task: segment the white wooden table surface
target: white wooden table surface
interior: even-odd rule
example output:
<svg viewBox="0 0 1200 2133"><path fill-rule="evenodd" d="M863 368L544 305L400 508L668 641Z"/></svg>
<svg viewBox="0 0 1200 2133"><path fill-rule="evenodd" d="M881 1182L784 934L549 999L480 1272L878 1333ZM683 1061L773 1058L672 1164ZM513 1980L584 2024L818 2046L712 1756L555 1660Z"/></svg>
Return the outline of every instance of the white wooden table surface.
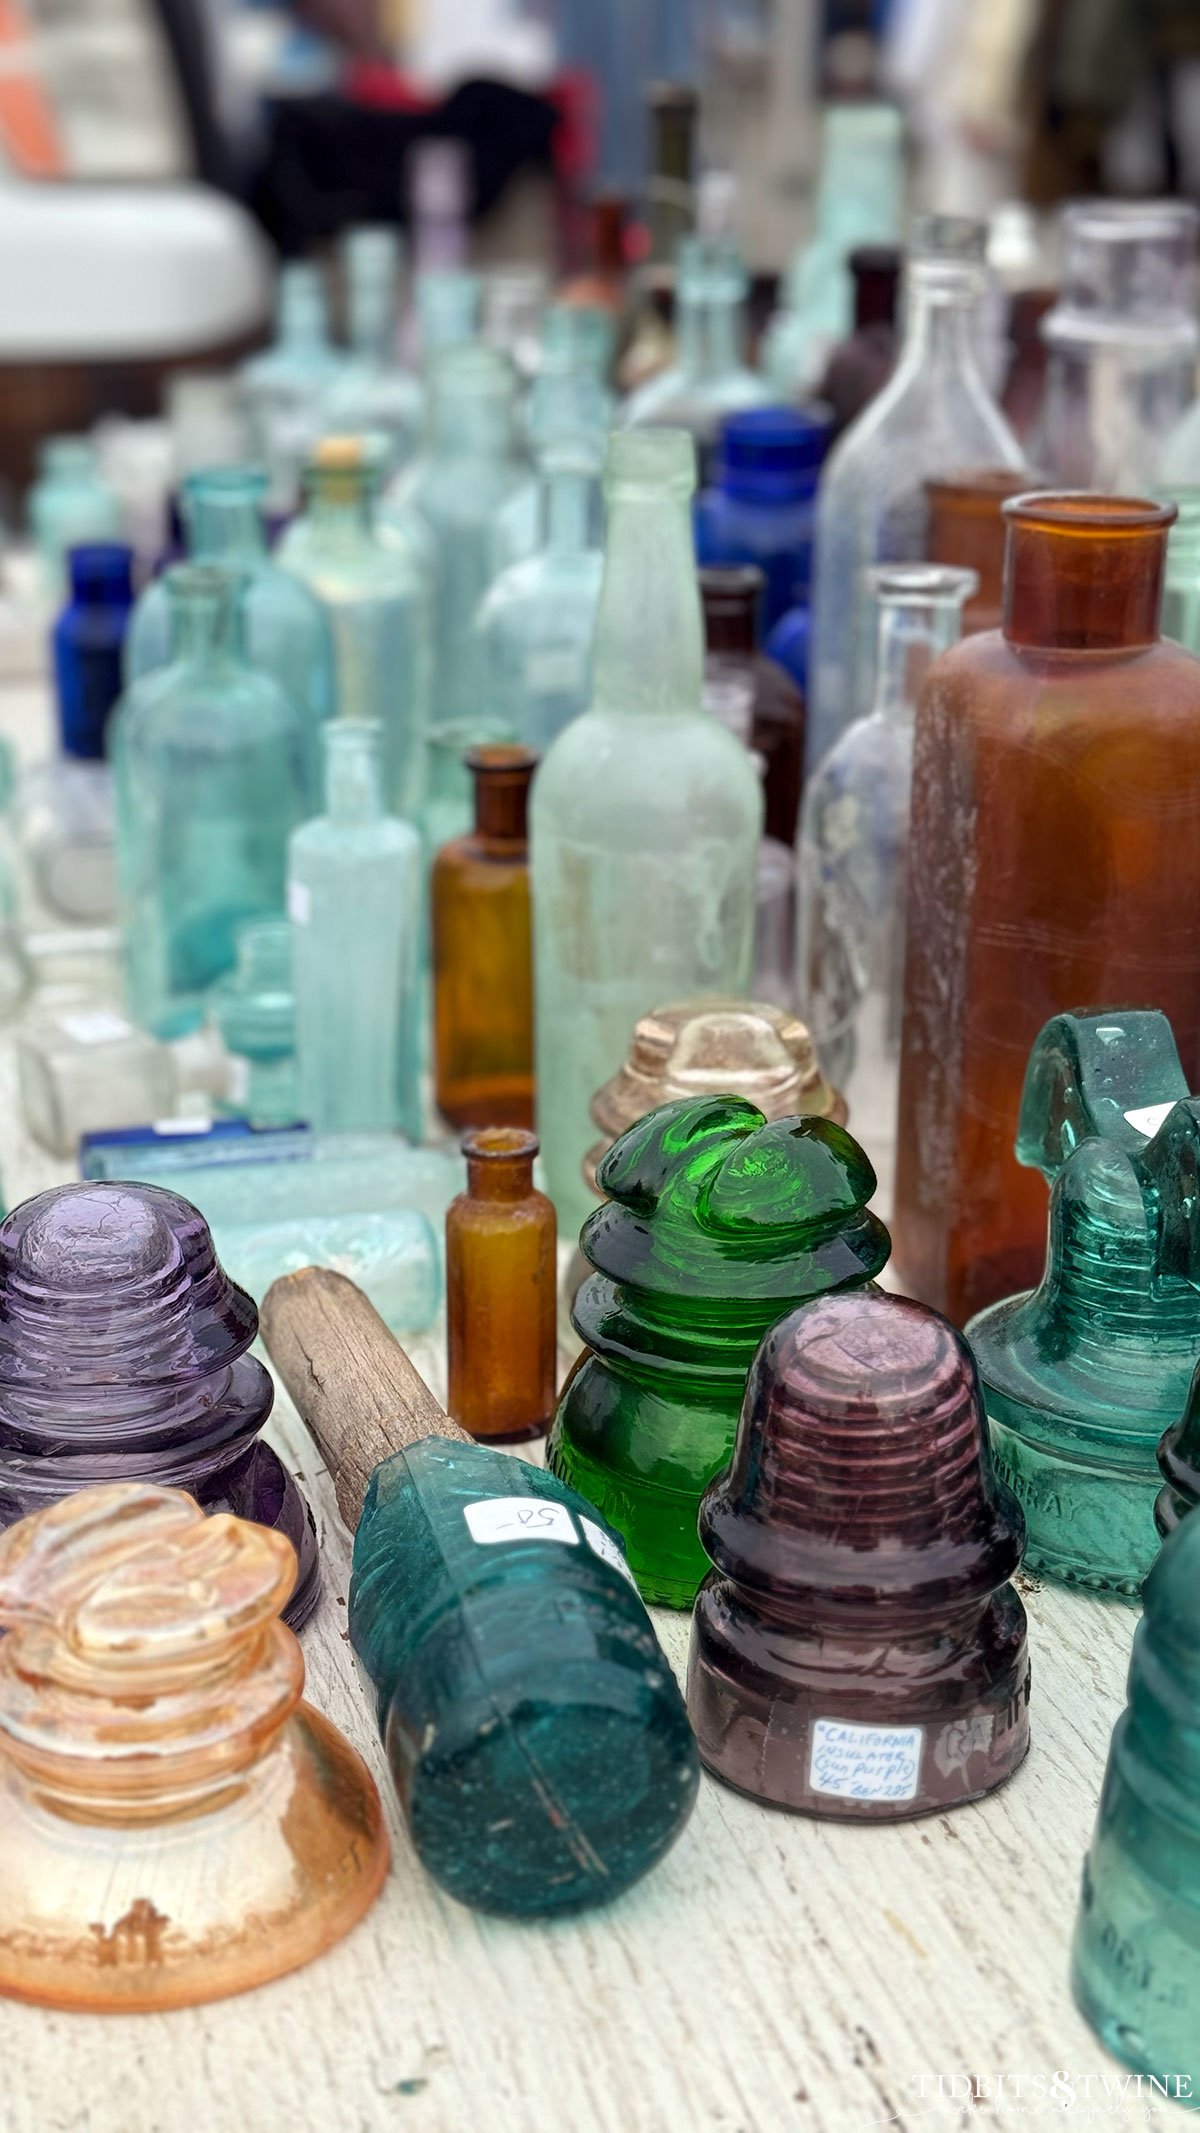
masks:
<svg viewBox="0 0 1200 2133"><path fill-rule="evenodd" d="M1135 1613L1022 1580L1033 1651L1032 1754L1010 1785L981 1805L884 1829L825 1824L759 1807L705 1777L692 1821L662 1866L610 1909L552 1925L517 1925L472 1914L439 1893L414 1861L345 1635L350 1548L322 1463L283 1396L268 1432L302 1479L318 1519L324 1595L303 1640L310 1699L343 1728L367 1758L389 1808L395 1862L381 1899L356 1932L314 1966L242 1998L158 2017L71 2016L0 2001L0 2130L15 2133L460 2133L866 2133L870 2127L1007 2127L1032 2121L1141 2125L1155 2115L1151 2101L1115 2104L1122 2076L1072 2007L1067 1980L1069 1937L1111 1729L1120 1709ZM21 1133L11 1043L0 1038L0 1169L9 1206L69 1174ZM41 692L9 682L0 692L0 724L27 757L46 745ZM687 1618L660 1611L659 1634L682 1677ZM442 1358L432 1337L414 1345L414 1359L441 1392Z"/></svg>

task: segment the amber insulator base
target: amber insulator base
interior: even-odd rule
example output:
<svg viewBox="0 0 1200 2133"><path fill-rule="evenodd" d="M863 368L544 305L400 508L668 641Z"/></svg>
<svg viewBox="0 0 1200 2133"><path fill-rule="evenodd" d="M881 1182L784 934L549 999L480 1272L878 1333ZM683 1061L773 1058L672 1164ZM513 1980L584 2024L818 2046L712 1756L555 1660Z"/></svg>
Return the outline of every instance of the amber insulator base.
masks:
<svg viewBox="0 0 1200 2133"><path fill-rule="evenodd" d="M444 1117L459 1128L480 1125L533 1126L534 1102L532 947L526 821L528 790L538 756L522 747L493 743L469 750L466 760L475 782L476 828L443 847L434 861L431 884L436 1104Z"/></svg>
<svg viewBox="0 0 1200 2133"><path fill-rule="evenodd" d="M462 1142L468 1169L468 1189L451 1203L446 1220L448 1412L472 1436L496 1442L520 1442L546 1434L554 1413L556 1365L556 1218L552 1202L532 1185L532 1167L539 1143L533 1133L515 1128L491 1128L466 1133Z"/></svg>

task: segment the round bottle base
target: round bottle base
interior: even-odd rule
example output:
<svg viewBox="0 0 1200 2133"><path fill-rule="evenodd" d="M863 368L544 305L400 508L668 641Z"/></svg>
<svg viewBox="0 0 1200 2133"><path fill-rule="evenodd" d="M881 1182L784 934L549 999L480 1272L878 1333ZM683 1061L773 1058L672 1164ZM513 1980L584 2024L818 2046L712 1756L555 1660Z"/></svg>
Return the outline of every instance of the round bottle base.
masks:
<svg viewBox="0 0 1200 2133"><path fill-rule="evenodd" d="M1125 1601L1136 1600L1160 1548L1153 1507L1162 1482L1149 1449L1146 1474L1132 1479L1127 1471L1050 1453L989 1414L989 1426L997 1473L1016 1495L1026 1516L1025 1569L1089 1592Z"/></svg>

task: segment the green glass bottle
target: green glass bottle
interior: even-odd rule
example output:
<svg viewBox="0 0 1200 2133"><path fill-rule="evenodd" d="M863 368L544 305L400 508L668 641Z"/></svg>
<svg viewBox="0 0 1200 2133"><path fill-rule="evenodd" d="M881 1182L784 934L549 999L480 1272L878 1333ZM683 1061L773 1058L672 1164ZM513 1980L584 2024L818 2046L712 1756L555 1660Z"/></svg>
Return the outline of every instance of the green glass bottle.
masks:
<svg viewBox="0 0 1200 2133"><path fill-rule="evenodd" d="M709 1566L696 1530L700 1500L707 1485L729 1462L747 1377L759 1340L776 1321L802 1301L870 1282L889 1257L888 1233L866 1206L877 1186L872 1167L849 1133L828 1119L805 1116L766 1123L760 1110L741 1097L680 1100L651 1112L616 1141L597 1167L597 1184L608 1197L583 1226L581 1246L594 1271L578 1290L572 1320L590 1352L567 1386L548 1441L548 1466L593 1503L624 1537L631 1568L647 1601L688 1608Z"/></svg>
<svg viewBox="0 0 1200 2133"><path fill-rule="evenodd" d="M1135 1634L1126 1709L1115 1727L1097 1821L1085 1867L1073 1947L1072 1984L1078 2006L1110 2050L1125 2063L1160 2082L1162 2096L1196 2104L1200 2096L1200 1713L1200 1519L1189 1519L1167 1542L1146 1583L1144 1617Z"/></svg>
<svg viewBox="0 0 1200 2133"><path fill-rule="evenodd" d="M163 1039L183 1035L203 1020L208 989L234 963L237 929L244 920L283 914L288 836L309 811L309 742L302 717L269 677L248 667L243 656L239 583L225 571L188 563L166 574L172 619L172 661L134 684L114 711L108 738L114 774L118 887L129 1006L138 1023Z"/></svg>
<svg viewBox="0 0 1200 2133"><path fill-rule="evenodd" d="M1031 1053L1022 1100L1017 1156L1053 1181L1046 1269L1040 1288L994 1305L971 1320L966 1332L977 1357L998 1471L1021 1501L1028 1524L1027 1566L1088 1590L1134 1598L1158 1550L1153 1504L1161 1481L1155 1455L1161 1435L1182 1411L1200 1344L1200 1235L1192 1200L1200 1139L1200 1103L1191 1100L1167 1019L1149 1010L1057 1016L1045 1026Z"/></svg>
<svg viewBox="0 0 1200 2133"><path fill-rule="evenodd" d="M276 566L268 551L264 513L267 477L254 467L223 467L192 474L182 485L181 510L190 560L230 570L241 577L244 644L249 664L271 676L306 721L309 733L313 805L320 790L320 728L334 708L333 644L328 622L319 599L297 576ZM124 671L127 686L169 662L171 638L170 600L163 577L146 586L135 606L124 648Z"/></svg>
<svg viewBox="0 0 1200 2133"><path fill-rule="evenodd" d="M1177 505L1177 516L1169 534L1161 613L1161 634L1200 656L1200 490L1181 490L1173 491L1172 499Z"/></svg>

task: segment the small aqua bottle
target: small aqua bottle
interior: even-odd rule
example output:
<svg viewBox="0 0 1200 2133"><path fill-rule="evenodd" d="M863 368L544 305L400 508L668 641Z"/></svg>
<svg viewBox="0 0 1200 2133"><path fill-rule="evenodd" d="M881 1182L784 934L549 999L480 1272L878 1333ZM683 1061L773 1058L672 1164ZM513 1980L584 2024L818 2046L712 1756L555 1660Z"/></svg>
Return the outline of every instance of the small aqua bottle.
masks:
<svg viewBox="0 0 1200 2133"><path fill-rule="evenodd" d="M377 724L343 719L325 728L326 813L295 832L289 850L288 909L292 924L297 1073L301 1116L320 1133L401 1129L416 1139L420 1126L418 1076L419 1010L417 989L421 911L421 845L414 828L386 814L382 784L382 737Z"/></svg>
<svg viewBox="0 0 1200 2133"><path fill-rule="evenodd" d="M109 740L115 791L118 889L129 1007L138 1023L164 1039L185 1034L202 1022L209 988L234 963L237 928L246 919L280 915L285 905L287 836L308 812L309 778L305 722L271 679L244 662L238 584L223 570L187 563L166 574L172 614L172 662L135 683L114 711Z"/></svg>
<svg viewBox="0 0 1200 2133"><path fill-rule="evenodd" d="M389 474L413 457L422 426L424 397L419 379L400 364L398 347L402 251L400 232L390 225L356 225L345 232L340 249L343 274L349 352L333 382L326 405L326 417L332 429L378 439L381 467Z"/></svg>
<svg viewBox="0 0 1200 2133"><path fill-rule="evenodd" d="M100 475L94 447L86 437L61 436L47 438L38 449L38 475L27 500L27 520L40 560L43 589L53 598L60 598L66 589L66 558L70 547L87 542L107 542L120 538L120 514L115 496Z"/></svg>
<svg viewBox="0 0 1200 2133"><path fill-rule="evenodd" d="M271 347L247 360L238 373L238 383L256 451L268 471L268 506L274 513L290 513L297 504L301 472L324 427L326 401L341 361L330 339L326 288L320 268L307 261L289 261L280 271L277 295L276 334Z"/></svg>
<svg viewBox="0 0 1200 2133"><path fill-rule="evenodd" d="M318 597L293 574L277 567L268 550L265 516L266 478L259 468L215 467L187 477L179 500L189 560L226 569L241 577L244 644L248 663L269 675L298 710L309 728L313 807L320 795L320 728L334 707L333 644L328 622ZM162 577L147 586L136 603L125 647L125 678L129 685L170 659L171 603Z"/></svg>
<svg viewBox="0 0 1200 2133"><path fill-rule="evenodd" d="M211 1001L213 1019L229 1055L228 1108L260 1129L285 1127L300 1121L295 1066L291 928L286 918L250 921L238 929L235 966L214 988Z"/></svg>

